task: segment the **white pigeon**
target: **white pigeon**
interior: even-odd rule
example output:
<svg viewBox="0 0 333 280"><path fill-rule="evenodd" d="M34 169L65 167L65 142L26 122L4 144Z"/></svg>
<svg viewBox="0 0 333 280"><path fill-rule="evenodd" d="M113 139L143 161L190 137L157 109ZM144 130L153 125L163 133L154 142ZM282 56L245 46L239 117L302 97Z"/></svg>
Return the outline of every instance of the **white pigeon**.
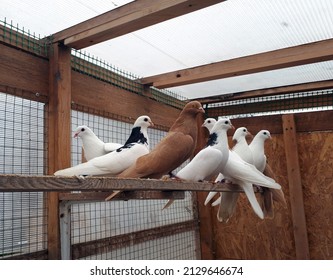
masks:
<svg viewBox="0 0 333 280"><path fill-rule="evenodd" d="M122 144L116 143L105 143L95 135L95 134L89 127L85 125L80 125L82 126L79 126L75 129L74 138L78 138L77 137L81 138L82 142L82 146L84 151L84 155L87 161L88 161L96 157L102 156L119 148L123 145Z"/></svg>
<svg viewBox="0 0 333 280"><path fill-rule="evenodd" d="M221 144L222 142L227 141L227 136L226 132L222 133L223 130L227 131L229 129L233 127L229 119L221 119L217 123L215 119L207 119L202 126L210 128L210 136L206 147L198 152L194 158L173 177L179 180L184 180L198 182L198 181L209 180L215 178L219 173L222 168L226 163L228 154L228 151L225 151L225 145ZM173 202L173 200L169 200L163 208L164 209L168 208Z"/></svg>
<svg viewBox="0 0 333 280"><path fill-rule="evenodd" d="M260 130L255 136L249 146L250 151L251 150L253 158L253 163L259 171L263 172L266 166L267 159L265 153L264 148L264 144L267 139L271 139L270 131L266 130Z"/></svg>
<svg viewBox="0 0 333 280"><path fill-rule="evenodd" d="M216 119L212 118L207 118L202 125L202 127L206 127L208 130L210 134L211 132L211 131L216 122L217 122Z"/></svg>
<svg viewBox="0 0 333 280"><path fill-rule="evenodd" d="M220 204L218 216L220 222L228 222L228 221L234 213L237 202L240 193L234 192L226 192L224 193L220 193L220 197L211 205L214 206ZM253 164L253 159L252 150L250 149L246 139L247 136L251 135L248 130L244 127L239 127L235 132L232 139L235 143L234 147L232 148L232 152L234 152L240 156L244 161L248 163Z"/></svg>
<svg viewBox="0 0 333 280"><path fill-rule="evenodd" d="M264 147L265 141L272 138L268 130L260 130L253 139L249 146L253 154L254 164L258 170L264 173L270 169L269 165L266 167L267 163L267 159L265 154ZM265 216L265 217L274 218L274 212L273 199L278 201L284 204L286 203L282 189L280 190L274 190L266 188L263 188L263 191L260 196L260 200ZM269 174L271 176L272 172L271 170Z"/></svg>
<svg viewBox="0 0 333 280"><path fill-rule="evenodd" d="M149 141L147 131L147 127L154 125L148 116L140 116L134 123L130 136L124 145L116 150L99 157L94 158L89 161L67 169L59 170L53 174L57 176L86 176L109 175L113 176L119 174L133 164L139 157L148 153L149 151Z"/></svg>
<svg viewBox="0 0 333 280"><path fill-rule="evenodd" d="M264 218L263 212L259 205L254 192L252 184L254 184L270 188L281 189L281 186L272 179L266 176L262 173L253 165L246 162L234 151L230 151L228 160L226 164L221 173L222 173L224 178L229 181L240 186L244 191L255 213L262 219ZM219 213L218 211L218 218L220 221ZM228 146L227 141L224 145Z"/></svg>
<svg viewBox="0 0 333 280"><path fill-rule="evenodd" d="M224 143L228 141L227 136L227 130L233 127L230 120L226 118L223 118L217 121L211 130L210 137L208 141L207 146L203 149L183 168L176 174L176 178L183 180L192 181L200 181L214 179L222 170L227 162L229 153L228 148Z"/></svg>

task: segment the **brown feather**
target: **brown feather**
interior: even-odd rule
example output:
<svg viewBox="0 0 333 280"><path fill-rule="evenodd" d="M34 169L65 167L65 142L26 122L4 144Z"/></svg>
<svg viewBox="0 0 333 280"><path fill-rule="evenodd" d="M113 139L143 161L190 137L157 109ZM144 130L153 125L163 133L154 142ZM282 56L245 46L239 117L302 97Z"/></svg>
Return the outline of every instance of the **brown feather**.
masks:
<svg viewBox="0 0 333 280"><path fill-rule="evenodd" d="M196 146L198 130L197 123L197 116L204 112L200 103L196 101L194 101L187 103L179 116L171 127L168 133L156 146L150 153L139 158L134 165L117 176L121 178L154 178L158 179L171 172L178 167L191 156Z"/></svg>

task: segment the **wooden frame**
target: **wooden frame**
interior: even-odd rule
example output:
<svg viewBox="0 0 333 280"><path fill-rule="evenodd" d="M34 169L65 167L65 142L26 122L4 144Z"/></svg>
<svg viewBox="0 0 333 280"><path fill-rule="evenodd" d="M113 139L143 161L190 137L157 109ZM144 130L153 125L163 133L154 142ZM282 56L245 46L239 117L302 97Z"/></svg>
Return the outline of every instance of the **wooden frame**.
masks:
<svg viewBox="0 0 333 280"><path fill-rule="evenodd" d="M160 89L214 80L238 76L279 69L312 63L325 61L333 59L333 39L329 39L312 43L267 52L213 63L200 66L147 77L140 79L141 83L147 85L151 85Z"/></svg>
<svg viewBox="0 0 333 280"><path fill-rule="evenodd" d="M164 21L173 18L213 5L224 1L226 0L207 0L203 1L199 0L166 0L160 1L138 0L115 9L96 17L59 32L53 35L55 42L62 42L67 46L79 49L86 47L126 34Z"/></svg>

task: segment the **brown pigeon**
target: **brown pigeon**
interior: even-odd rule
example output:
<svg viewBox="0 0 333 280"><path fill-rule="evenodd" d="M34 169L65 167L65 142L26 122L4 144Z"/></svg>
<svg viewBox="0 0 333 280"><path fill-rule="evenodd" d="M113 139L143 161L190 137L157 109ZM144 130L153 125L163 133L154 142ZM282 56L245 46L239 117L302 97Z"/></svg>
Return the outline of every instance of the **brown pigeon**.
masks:
<svg viewBox="0 0 333 280"><path fill-rule="evenodd" d="M187 103L165 137L159 142L151 152L137 159L135 163L116 177L122 178L143 178L160 179L161 177L170 173L188 159L192 156L196 146L198 130L197 121L197 116L205 112L200 102L196 101L192 101ZM118 191L106 198L106 200L110 200L120 192Z"/></svg>

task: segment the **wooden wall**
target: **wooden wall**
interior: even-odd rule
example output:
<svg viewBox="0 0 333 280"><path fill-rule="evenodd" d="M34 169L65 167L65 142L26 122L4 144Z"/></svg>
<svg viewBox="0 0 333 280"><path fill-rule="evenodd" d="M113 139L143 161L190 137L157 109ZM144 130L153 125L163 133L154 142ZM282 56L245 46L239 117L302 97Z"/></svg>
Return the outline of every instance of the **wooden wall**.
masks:
<svg viewBox="0 0 333 280"><path fill-rule="evenodd" d="M284 138L281 129L275 129L278 133L272 135L272 141L266 141L265 148L269 163L276 175L278 181L282 186L287 203L286 207L275 203L275 215L273 219L260 220L254 213L245 195L241 193L241 198L238 202L236 212L227 224L219 223L216 218L217 208L208 207L210 213L212 231L211 235L212 241L211 248L214 259L297 259L295 244L293 216L291 210L290 190L288 184L287 167ZM316 123L308 122L308 126L317 131L307 132L300 132L296 133L303 195L306 226L310 259L333 259L333 156L333 130L327 131L328 126L320 127L328 120L332 120L332 111L315 113L296 114L295 118L300 128L305 120L317 119ZM264 128L273 130L279 117L272 118L273 124L265 118L255 120L260 126L251 128L252 134ZM249 120L232 120L235 126L250 124ZM200 209L204 208L203 203L204 197L200 196ZM207 226L207 222L201 221L201 226Z"/></svg>

